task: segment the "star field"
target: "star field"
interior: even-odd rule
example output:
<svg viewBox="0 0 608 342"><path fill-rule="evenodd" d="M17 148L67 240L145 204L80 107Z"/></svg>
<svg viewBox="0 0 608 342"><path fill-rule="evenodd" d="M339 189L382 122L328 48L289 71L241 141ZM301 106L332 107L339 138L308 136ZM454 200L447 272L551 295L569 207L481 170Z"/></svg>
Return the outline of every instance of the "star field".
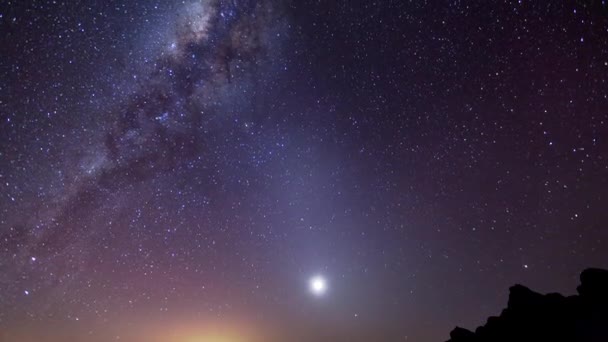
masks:
<svg viewBox="0 0 608 342"><path fill-rule="evenodd" d="M0 341L133 341L444 341L454 326L475 327L504 307L507 287L520 282L543 292L572 293L582 268L608 266L608 5L605 1L495 2L209 0L161 1L6 1L0 2L0 328Z"/></svg>

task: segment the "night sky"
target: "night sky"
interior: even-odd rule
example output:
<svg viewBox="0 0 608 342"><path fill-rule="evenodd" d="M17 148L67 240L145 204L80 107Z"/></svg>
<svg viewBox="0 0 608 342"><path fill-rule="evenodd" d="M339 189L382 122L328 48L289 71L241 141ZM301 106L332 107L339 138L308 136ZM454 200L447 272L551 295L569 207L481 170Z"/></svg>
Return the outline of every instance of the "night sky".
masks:
<svg viewBox="0 0 608 342"><path fill-rule="evenodd" d="M509 286L519 282L541 292L575 293L579 273L586 267L608 267L608 5L603 1L473 1L325 0L43 1L1 0L0 5L0 341L283 342L445 341L454 325L474 328L506 306Z"/></svg>

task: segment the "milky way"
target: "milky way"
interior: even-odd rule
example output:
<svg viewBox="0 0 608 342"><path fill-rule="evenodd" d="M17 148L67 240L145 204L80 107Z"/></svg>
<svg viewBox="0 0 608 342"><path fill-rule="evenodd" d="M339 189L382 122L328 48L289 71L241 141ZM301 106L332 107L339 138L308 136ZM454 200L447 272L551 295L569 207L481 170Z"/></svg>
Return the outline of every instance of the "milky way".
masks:
<svg viewBox="0 0 608 342"><path fill-rule="evenodd" d="M256 95L248 93L256 67L261 64L277 39L268 36L268 31L280 24L280 13L268 3L248 3L206 1L187 4L175 17L175 29L169 35L167 51L160 51L149 74L145 74L136 91L109 113L111 125L105 128L102 141L81 151L91 156L75 160L81 172L68 182L65 190L60 192L52 204L41 210L41 216L25 224L42 226L35 230L35 238L24 247L22 259L27 261L29 254L56 254L78 243L86 244L95 232L87 225L74 224L73 218L89 214L119 191L200 161L208 163L210 167L199 170L201 179L211 177L221 166L212 167L215 149L222 149L213 139L218 139L218 135L234 134L223 126L243 119L238 113L251 104Z"/></svg>
<svg viewBox="0 0 608 342"><path fill-rule="evenodd" d="M125 241L145 232L127 231L124 227L134 228L141 216L141 209L136 209L135 218L126 218L125 205L139 195L148 182L165 182L163 176L178 181L183 177L192 177L198 186L205 185L201 190L203 207L211 202L211 197L223 194L232 181L224 178L225 169L258 166L272 157L251 155L252 161L237 159L237 165L225 165L228 161L220 156L233 139L241 142L241 148L263 148L246 139L257 118L246 110L255 103L257 85L264 82L255 79L260 71L265 73L265 81L271 78L268 63L280 48L281 34L286 34L281 7L269 2L202 1L185 4L169 16L158 47L147 52L145 72L132 76L140 80L130 94L106 111L92 114L107 116L105 127L93 127L95 141L88 146L76 146L64 170L57 170L62 184L49 201L42 201L34 208L35 216L12 217L9 230L3 233L3 241L10 263L4 263L3 268L12 279L4 283L14 294L50 293L41 305L43 314L71 289L82 285L83 278L88 278L90 258L99 258L104 249L117 251ZM193 220L189 218L178 223L167 223L155 228L161 236L178 230L173 225ZM32 289L20 288L14 280L19 278L37 283ZM132 267L133 258L130 252L120 252L126 267ZM138 236L135 243L137 252L143 253L144 240ZM181 204L175 213L180 216L186 205ZM195 229L204 230L200 222L196 228L188 228L188 235ZM4 303L8 314L13 303ZM139 199L145 204L150 198ZM91 286L92 279L84 280ZM127 225L118 228L122 221ZM102 246L95 243L103 240Z"/></svg>
<svg viewBox="0 0 608 342"><path fill-rule="evenodd" d="M13 341L265 341L442 341L455 325L474 327L504 307L506 288L520 282L543 292L571 292L583 267L608 267L607 197L608 189L608 28L606 4L602 1L427 4L422 2L232 0L134 1L122 2L80 2L6 1L0 4L0 196L0 340Z"/></svg>

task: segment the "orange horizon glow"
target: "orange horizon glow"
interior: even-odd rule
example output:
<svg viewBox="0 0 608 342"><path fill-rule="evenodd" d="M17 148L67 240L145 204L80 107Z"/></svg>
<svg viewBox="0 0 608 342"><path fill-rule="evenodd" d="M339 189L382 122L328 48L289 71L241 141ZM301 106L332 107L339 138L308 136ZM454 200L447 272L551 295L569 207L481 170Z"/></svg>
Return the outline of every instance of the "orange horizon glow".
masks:
<svg viewBox="0 0 608 342"><path fill-rule="evenodd" d="M143 342L266 342L272 340L270 336L262 334L263 325L258 322L254 322L247 320L230 318L222 319L215 318L207 319L184 319L174 318L170 321L154 319L150 320L138 319L138 322L128 323L100 325L96 324L84 324L77 326L48 322L44 324L45 328L34 328L27 326L16 327L8 331L0 332L0 341L21 342L45 341L52 342L74 342L85 341L89 342L114 341Z"/></svg>

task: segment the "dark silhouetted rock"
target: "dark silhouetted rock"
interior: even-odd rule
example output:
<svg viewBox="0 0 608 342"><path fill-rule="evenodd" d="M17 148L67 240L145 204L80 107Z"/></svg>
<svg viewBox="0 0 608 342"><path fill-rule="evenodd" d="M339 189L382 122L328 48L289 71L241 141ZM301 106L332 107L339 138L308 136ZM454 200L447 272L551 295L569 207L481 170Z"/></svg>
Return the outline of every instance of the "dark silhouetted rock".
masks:
<svg viewBox="0 0 608 342"><path fill-rule="evenodd" d="M608 270L591 268L584 271L583 272L580 277L581 281L581 285L576 288L581 297L588 298L605 304L608 299Z"/></svg>
<svg viewBox="0 0 608 342"><path fill-rule="evenodd" d="M474 332L458 327L451 332L449 342L493 342L522 341L551 341L608 342L608 271L600 269L587 269L581 275L581 284L577 289L579 295L567 297L555 293L544 295L535 292L522 285L516 285L510 288L510 293L507 308L497 317L490 317L485 325L477 328Z"/></svg>
<svg viewBox="0 0 608 342"><path fill-rule="evenodd" d="M463 328L457 327L450 333L451 341L457 342L462 341L471 341L475 340L475 334L472 332Z"/></svg>

